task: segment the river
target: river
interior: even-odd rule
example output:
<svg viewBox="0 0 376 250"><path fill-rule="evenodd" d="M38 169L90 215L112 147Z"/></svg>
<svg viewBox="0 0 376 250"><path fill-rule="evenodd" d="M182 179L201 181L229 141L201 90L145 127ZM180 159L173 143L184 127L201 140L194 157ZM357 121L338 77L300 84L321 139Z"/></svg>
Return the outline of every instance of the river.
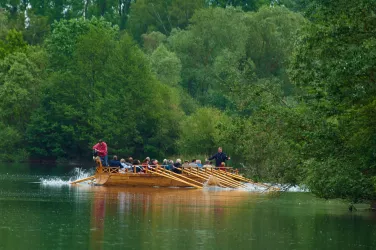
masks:
<svg viewBox="0 0 376 250"><path fill-rule="evenodd" d="M376 215L359 207L359 211L351 213L347 209L347 203L337 200L326 201L315 197L309 193L292 192L268 194L231 190L202 190L170 188L129 188L90 186L86 184L72 186L68 184L68 180L78 173L70 166L36 166L25 164L0 164L0 249L180 249L305 249L376 249Z"/></svg>

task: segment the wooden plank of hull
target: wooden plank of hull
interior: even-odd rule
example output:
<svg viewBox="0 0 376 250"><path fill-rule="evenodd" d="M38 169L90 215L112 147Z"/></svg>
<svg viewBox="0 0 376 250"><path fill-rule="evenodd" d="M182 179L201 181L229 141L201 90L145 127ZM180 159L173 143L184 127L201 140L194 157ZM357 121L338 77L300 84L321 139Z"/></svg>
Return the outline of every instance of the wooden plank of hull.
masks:
<svg viewBox="0 0 376 250"><path fill-rule="evenodd" d="M183 183L178 181L161 176L157 176L152 174L135 174L131 173L127 174L102 174L96 173L96 179L101 181L99 184L96 180L96 184L108 186L146 186L151 187L155 186L166 187L189 187L189 185Z"/></svg>
<svg viewBox="0 0 376 250"><path fill-rule="evenodd" d="M110 175L108 174L96 174L95 177L96 178L95 181L96 185L104 185L109 179Z"/></svg>

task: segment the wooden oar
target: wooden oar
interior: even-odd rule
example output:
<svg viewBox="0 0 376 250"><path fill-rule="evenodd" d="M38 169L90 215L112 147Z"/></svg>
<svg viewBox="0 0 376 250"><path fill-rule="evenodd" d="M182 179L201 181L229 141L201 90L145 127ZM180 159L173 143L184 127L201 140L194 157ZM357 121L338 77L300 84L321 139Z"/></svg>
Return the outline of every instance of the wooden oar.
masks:
<svg viewBox="0 0 376 250"><path fill-rule="evenodd" d="M209 171L207 170L205 170L206 174L210 174L220 179L224 180L238 188L238 187L242 187L246 188L246 186L244 184L229 177L221 174L216 170L213 169Z"/></svg>
<svg viewBox="0 0 376 250"><path fill-rule="evenodd" d="M232 184L233 186L234 184L236 188L241 187L247 188L246 187L243 183L242 183L231 178L227 176L222 174L216 170L213 170L211 173L212 175L217 177L218 178L226 181Z"/></svg>
<svg viewBox="0 0 376 250"><path fill-rule="evenodd" d="M194 176L199 177L205 180L209 180L207 179L211 176L210 175L206 175L203 173L197 173L199 172L193 173L193 171L186 171L188 170L184 171L189 174ZM235 188L236 187L235 185L228 182L222 179L218 178L220 183L225 187ZM204 176L205 176L205 178L201 177ZM214 174L213 176L215 176Z"/></svg>
<svg viewBox="0 0 376 250"><path fill-rule="evenodd" d="M207 181L210 177L214 177L218 179L218 181L223 185L221 186L232 188L237 188L239 184L240 183L235 183L230 181L227 179L221 177L214 173L209 173L211 174L204 172L206 171L195 171L194 174L198 174L206 177L207 179ZM191 171L187 173L193 174L193 171Z"/></svg>
<svg viewBox="0 0 376 250"><path fill-rule="evenodd" d="M254 182L253 180L246 178L238 174L229 173L235 180L236 178L246 182L249 183L260 186L268 189L264 190L266 191L270 189L272 189L274 191L280 191L280 188L271 186L272 185L269 185L261 183Z"/></svg>
<svg viewBox="0 0 376 250"><path fill-rule="evenodd" d="M254 182L253 180L249 179L246 178L240 175L238 175L231 173L225 172L226 173L233 178L236 179L249 183L263 187L268 188L272 188L270 187L272 186L268 185L261 183ZM224 171L220 170L221 171L223 172Z"/></svg>
<svg viewBox="0 0 376 250"><path fill-rule="evenodd" d="M91 176L86 178L81 179L71 182L71 184L75 184L86 181L90 180L95 179L95 176Z"/></svg>
<svg viewBox="0 0 376 250"><path fill-rule="evenodd" d="M202 189L203 188L199 186L185 181L179 178L169 175L166 174L159 170L155 169L152 170L148 172L151 172L149 173L155 174L159 176L160 176L174 180L188 185L189 186L194 187L198 189Z"/></svg>
<svg viewBox="0 0 376 250"><path fill-rule="evenodd" d="M193 173L186 170L185 173L189 173L188 174L196 177L201 179L205 182L209 180L208 179L210 178L210 175L204 175L201 173ZM225 188L230 186L227 186L223 184L219 183L219 186ZM177 169L181 171L183 169L178 168Z"/></svg>
<svg viewBox="0 0 376 250"><path fill-rule="evenodd" d="M169 170L165 169L162 168L162 172L163 171L167 174L173 175L174 176L178 178L182 178L188 180L201 186L203 186L203 184L202 183L192 179L188 177L184 176L180 174L175 173Z"/></svg>
<svg viewBox="0 0 376 250"><path fill-rule="evenodd" d="M222 177L234 182L239 184L245 187L247 186L239 180L237 180L233 178L231 177L233 176L228 175L228 172L225 172L221 170L213 170L213 174L214 173L218 175L222 176Z"/></svg>

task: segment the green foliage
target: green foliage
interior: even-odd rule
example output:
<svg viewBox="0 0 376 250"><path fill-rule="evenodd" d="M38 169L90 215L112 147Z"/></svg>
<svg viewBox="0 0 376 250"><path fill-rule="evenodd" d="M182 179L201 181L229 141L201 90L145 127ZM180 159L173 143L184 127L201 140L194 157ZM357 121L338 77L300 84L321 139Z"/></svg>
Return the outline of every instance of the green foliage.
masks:
<svg viewBox="0 0 376 250"><path fill-rule="evenodd" d="M160 32L154 32L154 31L152 32L147 34L143 34L142 36L143 42L143 46L144 50L148 53L151 53L164 42L165 42L167 37L163 34Z"/></svg>
<svg viewBox="0 0 376 250"><path fill-rule="evenodd" d="M161 45L151 54L150 59L152 68L158 79L158 80L171 86L177 86L181 79L180 75L181 73L181 64L180 60L175 53L168 51L164 45Z"/></svg>
<svg viewBox="0 0 376 250"><path fill-rule="evenodd" d="M29 120L31 113L37 106L39 102L40 95L39 91L43 83L45 66L42 62L44 55L39 53L41 51L31 51L27 54L17 52L6 57L0 63L0 120L9 125L14 126L21 131L24 129Z"/></svg>
<svg viewBox="0 0 376 250"><path fill-rule="evenodd" d="M226 133L230 128L232 126L230 118L218 110L211 108L198 108L196 112L187 117L182 123L181 130L181 135L180 139L178 143L182 155L198 155L203 153L207 155L211 155L214 151L215 152L219 145L225 141Z"/></svg>
<svg viewBox="0 0 376 250"><path fill-rule="evenodd" d="M375 105L374 98L376 92L374 76L375 69L374 62L376 58L375 49L376 41L373 34L376 30L376 19L372 10L376 7L375 1L362 0L357 2L342 0L335 3L328 1L315 1L316 5L308 12L310 18L315 21L306 27L304 35L299 39L292 59L291 70L291 77L295 84L300 87L301 99L310 107L318 122L309 137L305 166L307 173L307 182L312 191L320 196L329 198L338 197L354 200L375 198L374 182L376 159L374 150L376 133L372 127L375 122L374 109ZM325 185L321 179L325 176Z"/></svg>
<svg viewBox="0 0 376 250"><path fill-rule="evenodd" d="M22 141L23 143L23 138L21 133L14 128L10 126L8 126L0 122L0 138L2 142L0 146L0 160L3 161L19 161L26 160L28 156L24 151L23 148Z"/></svg>
<svg viewBox="0 0 376 250"><path fill-rule="evenodd" d="M161 0L139 0L132 4L132 9L127 26L130 32L136 40L140 41L142 34L158 31L166 35L170 33L173 28L184 28L188 25L188 21L194 13L195 10L202 8L205 4L205 0L192 0L188 1L182 0L167 1Z"/></svg>
<svg viewBox="0 0 376 250"><path fill-rule="evenodd" d="M4 42L0 40L0 59L4 59L8 54L11 54L15 52L23 52L26 50L27 46L26 42L23 40L23 36L21 32L19 32L14 29L8 31Z"/></svg>
<svg viewBox="0 0 376 250"><path fill-rule="evenodd" d="M44 91L42 104L40 108L34 115L28 129L28 140L31 146L30 150L33 155L61 157L83 156L87 155L91 146L98 138L102 138L108 142L110 152L118 154L134 154L139 156L147 153L153 156L175 152L175 141L178 135L179 122L178 118L181 114L180 105L176 91L167 86L156 81L145 55L126 34L119 40L113 29L101 24L97 25L97 20L93 19L94 25L83 20L77 27L89 27L87 31L77 38L72 38L66 51L71 53L72 60L68 61L66 55L55 51L56 58L52 61L58 65L68 65L51 75L50 84ZM73 25L62 20L62 24L57 24L58 29L54 30L47 47L49 51L59 45L63 36L69 30L64 25ZM47 134L43 140L39 140L41 134Z"/></svg>
<svg viewBox="0 0 376 250"><path fill-rule="evenodd" d="M231 8L224 9L218 8L200 10L195 13L187 30L173 31L168 39L169 45L182 61L182 86L188 90L191 94L205 104L209 103L222 109L233 108L234 99L228 95L236 96L240 93L247 93L246 90L252 88L252 83L266 77L274 78L278 77L283 82L283 86L288 86L289 82L285 72L286 65L293 46L293 41L296 36L296 30L304 24L305 20L301 15L293 13L282 7L265 8L256 13L245 13L239 10Z"/></svg>
<svg viewBox="0 0 376 250"><path fill-rule="evenodd" d="M46 39L46 47L50 60L50 67L55 70L64 69L67 67L69 67L73 59L73 55L76 48L75 46L82 35L86 34L92 29L97 28L102 30L106 30L109 35L113 36L117 35L118 27L112 27L111 23L107 22L103 19L93 18L89 20L79 19L63 20L59 22L55 22L52 26L52 32L50 36Z"/></svg>
<svg viewBox="0 0 376 250"><path fill-rule="evenodd" d="M8 26L8 18L4 11L1 11L0 9L0 39L2 39L6 37L6 35L8 32L9 27Z"/></svg>
<svg viewBox="0 0 376 250"><path fill-rule="evenodd" d="M38 16L31 13L29 13L29 19L27 27L25 28L23 32L25 40L31 45L42 44L49 33L50 31L50 25L48 21L48 18L44 16Z"/></svg>
<svg viewBox="0 0 376 250"><path fill-rule="evenodd" d="M240 7L245 11L257 11L261 6L266 5L266 6L270 5L272 1L268 0L211 0L210 2L212 6L216 6L226 8L230 6L236 7Z"/></svg>

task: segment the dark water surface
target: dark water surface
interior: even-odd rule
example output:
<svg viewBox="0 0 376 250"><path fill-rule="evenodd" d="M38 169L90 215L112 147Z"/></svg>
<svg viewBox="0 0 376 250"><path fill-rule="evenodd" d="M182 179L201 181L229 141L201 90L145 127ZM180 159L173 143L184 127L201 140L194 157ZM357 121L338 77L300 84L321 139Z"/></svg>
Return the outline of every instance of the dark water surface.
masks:
<svg viewBox="0 0 376 250"><path fill-rule="evenodd" d="M351 213L347 211L347 204L340 201L326 201L314 198L310 193L284 193L280 195L257 194L244 191L222 191L167 188L118 188L94 187L88 185L70 186L65 183L72 175L72 167L60 167L0 164L0 249L161 249L324 249L376 249L376 217L374 213L366 211ZM53 179L44 184L40 183L42 178Z"/></svg>

